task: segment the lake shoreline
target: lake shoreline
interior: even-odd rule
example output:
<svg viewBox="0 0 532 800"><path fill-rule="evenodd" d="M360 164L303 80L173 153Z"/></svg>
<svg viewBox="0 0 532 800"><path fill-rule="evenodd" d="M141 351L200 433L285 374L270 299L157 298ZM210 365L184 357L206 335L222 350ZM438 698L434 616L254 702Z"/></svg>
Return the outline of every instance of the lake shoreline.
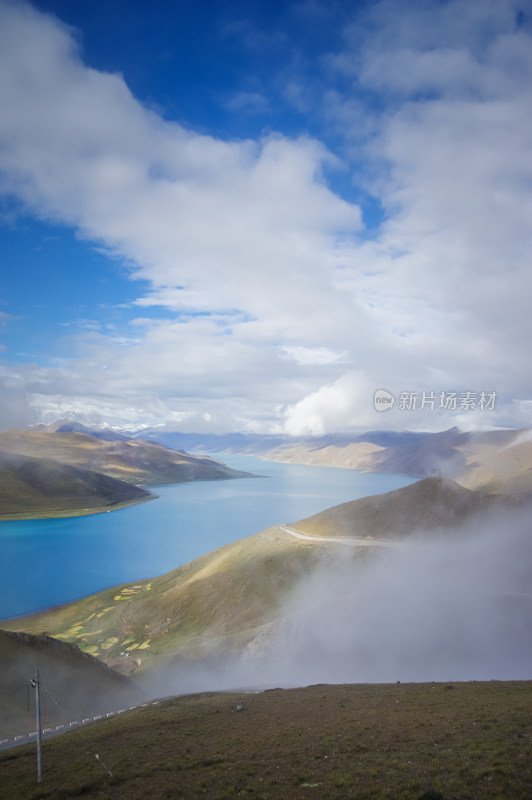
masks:
<svg viewBox="0 0 532 800"><path fill-rule="evenodd" d="M306 518L325 509L360 497L389 491L414 482L405 476L370 475L349 469L296 465L264 461L250 456L223 455L230 468L267 480L211 480L149 486L158 497L158 503L140 502L104 508L75 516L3 519L0 528L0 617L5 620L25 616L71 602L109 588L137 580L143 576L158 576L231 542L250 536L273 525L285 524ZM121 509L121 514L101 513Z"/></svg>
<svg viewBox="0 0 532 800"><path fill-rule="evenodd" d="M15 514L0 515L0 522L29 521L34 521L48 519L52 519L75 518L119 510L159 499L159 495L149 493L148 495L140 498L126 501L117 502L107 506L100 506L92 508L68 509L59 510L61 509L43 511L38 513L26 512Z"/></svg>

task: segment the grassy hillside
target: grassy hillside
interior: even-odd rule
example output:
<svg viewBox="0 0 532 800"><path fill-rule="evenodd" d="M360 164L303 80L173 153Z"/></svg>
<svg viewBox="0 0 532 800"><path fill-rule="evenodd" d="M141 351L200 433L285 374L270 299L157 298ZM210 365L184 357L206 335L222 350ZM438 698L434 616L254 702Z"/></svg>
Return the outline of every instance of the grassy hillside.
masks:
<svg viewBox="0 0 532 800"><path fill-rule="evenodd" d="M141 488L94 471L58 463L48 458L33 458L0 451L0 519L19 519L29 517L33 518L41 516L70 516L75 509L82 513L88 513L116 508L154 498L152 494Z"/></svg>
<svg viewBox="0 0 532 800"><path fill-rule="evenodd" d="M139 709L43 743L43 783L36 785L35 746L26 746L0 754L1 796L13 800L33 800L73 798L128 800L139 798L227 799L245 797L261 800L302 800L309 797L330 800L523 800L529 798L532 784L532 682L313 686L300 689L267 691L257 694L205 694L179 697L152 707Z"/></svg>
<svg viewBox="0 0 532 800"><path fill-rule="evenodd" d="M308 535L399 539L418 531L432 531L449 530L464 523L477 514L507 510L528 505L532 508L532 493L503 495L482 493L464 488L454 481L442 478L426 478L409 486L380 495L363 498L333 507L295 524L293 529Z"/></svg>
<svg viewBox="0 0 532 800"><path fill-rule="evenodd" d="M84 433L52 433L36 431L22 431L8 430L0 432L0 450L19 455L51 459L62 464L95 471L130 483L148 485L198 480L212 480L239 477L245 474L231 469L222 463L207 457L194 456L181 451L176 451L154 442L146 442L140 439L130 440L106 441Z"/></svg>
<svg viewBox="0 0 532 800"><path fill-rule="evenodd" d="M261 626L275 621L287 592L331 551L327 546L297 541L275 527L228 545L199 558L160 577L126 584L33 616L1 623L6 630L22 630L32 633L46 631L54 637L76 644L84 650L125 672L148 669L170 655L182 654L186 659L201 655L215 642L217 647L222 647L225 639L229 648L237 642L244 644Z"/></svg>
<svg viewBox="0 0 532 800"><path fill-rule="evenodd" d="M29 687L29 683L39 668L43 688L42 697L43 727L54 727L59 724L83 718L142 701L141 693L129 680L111 670L99 660L81 652L78 648L45 635L33 636L23 633L11 633L0 631L0 694L1 698L0 739L35 730L34 690Z"/></svg>
<svg viewBox="0 0 532 800"><path fill-rule="evenodd" d="M298 540L289 535L280 527L273 527L253 536L222 547L160 577L125 584L43 613L2 623L7 630L23 630L34 634L46 631L52 636L73 643L124 672L146 671L171 656L190 659L214 653L239 651L282 618L286 599L298 584L299 580L338 557L338 547L327 542ZM432 478L395 491L341 505L308 519L290 525L293 529L312 536L336 536L389 539L405 538L421 525L428 531L459 525L476 513L504 506L502 501L464 489L453 482ZM368 547L342 548L343 561L351 560L354 569L362 566L375 554L368 541Z"/></svg>

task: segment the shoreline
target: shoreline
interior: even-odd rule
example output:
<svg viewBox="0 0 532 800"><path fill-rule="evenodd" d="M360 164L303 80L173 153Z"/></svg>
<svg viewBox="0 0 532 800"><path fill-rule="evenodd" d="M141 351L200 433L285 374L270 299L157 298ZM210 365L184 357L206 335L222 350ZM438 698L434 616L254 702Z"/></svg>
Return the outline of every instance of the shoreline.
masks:
<svg viewBox="0 0 532 800"><path fill-rule="evenodd" d="M37 512L21 512L17 514L8 514L4 515L0 514L0 523L6 521L35 521L43 519L76 518L81 516L85 516L120 510L129 507L158 499L158 495L150 493L147 496L132 500L118 502L108 506L99 506L92 508L56 509L51 509L47 511Z"/></svg>

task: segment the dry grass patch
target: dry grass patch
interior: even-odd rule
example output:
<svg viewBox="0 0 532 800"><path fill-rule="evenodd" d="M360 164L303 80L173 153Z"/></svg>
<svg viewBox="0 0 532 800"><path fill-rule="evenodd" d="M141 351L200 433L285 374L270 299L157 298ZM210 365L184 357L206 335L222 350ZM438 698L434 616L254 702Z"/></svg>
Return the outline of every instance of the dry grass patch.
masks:
<svg viewBox="0 0 532 800"><path fill-rule="evenodd" d="M143 708L45 743L43 752L44 778L40 788L35 783L35 750L25 747L0 756L3 797L12 799L71 798L182 798L187 800L247 797L265 800L312 798L319 800L526 800L532 795L532 682L492 683L317 686L301 689L268 691L257 694L204 694L179 697L154 707Z"/></svg>

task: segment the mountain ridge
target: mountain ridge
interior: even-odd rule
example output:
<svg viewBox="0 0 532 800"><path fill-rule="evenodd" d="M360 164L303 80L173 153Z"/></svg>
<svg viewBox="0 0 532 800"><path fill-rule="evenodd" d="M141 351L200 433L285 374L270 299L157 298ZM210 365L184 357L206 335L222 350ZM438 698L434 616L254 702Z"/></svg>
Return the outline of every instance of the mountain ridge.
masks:
<svg viewBox="0 0 532 800"><path fill-rule="evenodd" d="M250 454L265 460L356 469L372 473L401 474L419 478L441 475L455 480L466 488L479 489L488 493L520 492L532 490L532 431L528 429L495 429L484 431L461 431L457 426L441 432L373 431L361 434L335 434L312 437L303 437L244 435L212 435L167 433L158 431L161 441L175 444L184 443L192 450L204 448L210 452ZM152 435L144 430L143 436Z"/></svg>
<svg viewBox="0 0 532 800"><path fill-rule="evenodd" d="M198 480L214 480L249 477L249 474L229 468L223 463L205 456L197 456L174 450L162 444L124 438L101 439L83 431L46 430L30 431L7 430L0 432L0 520L53 516L68 516L105 511L156 498L143 486Z"/></svg>

